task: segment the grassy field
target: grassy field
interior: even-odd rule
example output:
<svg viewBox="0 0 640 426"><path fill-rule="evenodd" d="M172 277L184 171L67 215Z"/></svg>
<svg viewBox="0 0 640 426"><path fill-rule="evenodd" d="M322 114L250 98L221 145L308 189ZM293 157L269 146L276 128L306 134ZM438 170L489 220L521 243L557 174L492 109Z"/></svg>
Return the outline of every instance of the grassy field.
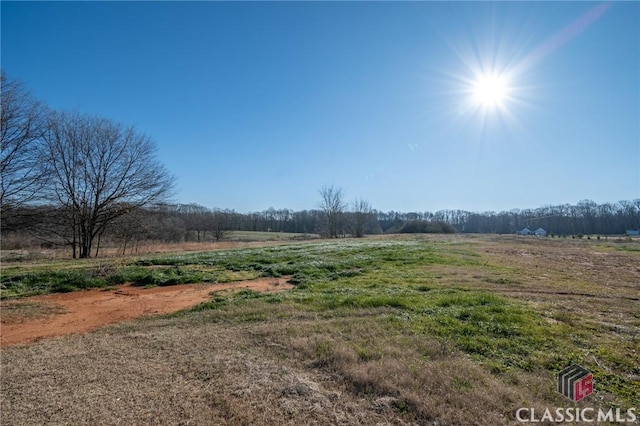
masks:
<svg viewBox="0 0 640 426"><path fill-rule="evenodd" d="M230 231L225 234L225 240L232 241L280 241L303 240L316 239L320 238L318 234L290 233L284 232L271 232L249 231Z"/></svg>
<svg viewBox="0 0 640 426"><path fill-rule="evenodd" d="M187 311L110 326L90 334L69 336L2 350L2 424L72 423L130 424L426 424L430 425L513 424L518 407L550 408L561 407L640 407L640 244L636 241L605 241L497 236L452 235L420 237L380 237L361 240L321 241L215 251L74 262L2 264L2 297L12 297L134 282L140 285L168 285L199 281L219 282L260 277L290 276L295 290L271 295L242 291L221 294ZM575 362L594 373L594 394L575 404L557 393L555 373Z"/></svg>

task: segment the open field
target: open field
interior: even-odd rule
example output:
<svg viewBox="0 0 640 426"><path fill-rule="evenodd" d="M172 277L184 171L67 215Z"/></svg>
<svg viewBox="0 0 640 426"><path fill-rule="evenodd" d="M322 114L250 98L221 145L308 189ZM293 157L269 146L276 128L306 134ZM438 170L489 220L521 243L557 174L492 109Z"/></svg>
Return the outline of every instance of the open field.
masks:
<svg viewBox="0 0 640 426"><path fill-rule="evenodd" d="M25 346L2 347L2 424L86 423L115 424L424 424L429 425L514 424L518 407L550 408L561 407L640 407L640 241L608 241L472 235L415 236L292 243L211 251L74 262L67 261L2 263L3 305L20 302L23 308L11 310L11 323L39 321L65 314L58 306L19 296L97 287L109 288L125 282L145 287L203 283L211 285L244 279L288 277L295 289L276 293L246 291L215 293L209 301L176 313L114 324L89 333L50 338ZM594 394L575 404L555 391L557 371L575 362L594 373Z"/></svg>

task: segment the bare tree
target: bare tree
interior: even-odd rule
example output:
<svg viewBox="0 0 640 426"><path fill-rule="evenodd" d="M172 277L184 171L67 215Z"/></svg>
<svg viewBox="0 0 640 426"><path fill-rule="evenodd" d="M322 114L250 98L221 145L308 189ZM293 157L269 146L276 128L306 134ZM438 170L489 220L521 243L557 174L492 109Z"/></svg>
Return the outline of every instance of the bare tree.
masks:
<svg viewBox="0 0 640 426"><path fill-rule="evenodd" d="M40 143L45 129L46 107L33 98L20 82L8 78L3 69L1 75L1 105L0 128L0 204L4 230L8 221L18 228L23 221L10 220L15 212L22 211L21 207L38 197L46 173L41 156Z"/></svg>
<svg viewBox="0 0 640 426"><path fill-rule="evenodd" d="M125 255L128 247L133 254L134 248L137 252L139 242L143 239L150 233L149 225L146 219L149 213L138 207L139 208L132 208L130 212L115 219L111 231L112 235L121 242L122 246L121 254Z"/></svg>
<svg viewBox="0 0 640 426"><path fill-rule="evenodd" d="M74 257L90 258L93 241L101 235L113 220L135 209L163 199L172 190L172 178L156 158L154 142L146 135L136 132L133 127L125 127L110 120L85 115L59 113L52 116L44 137L48 156L47 161L53 172L46 193L56 205L61 205L68 213L67 223L71 230L64 238L71 245Z"/></svg>
<svg viewBox="0 0 640 426"><path fill-rule="evenodd" d="M333 185L329 186L324 185L319 191L321 198L320 207L325 214L327 221L327 228L326 233L331 238L337 238L341 230L341 222L342 216L346 208L345 197L345 191L341 188L337 188Z"/></svg>
<svg viewBox="0 0 640 426"><path fill-rule="evenodd" d="M364 236L365 227L372 217L372 209L369 203L362 199L356 199L353 206L353 232L355 237L360 238Z"/></svg>
<svg viewBox="0 0 640 426"><path fill-rule="evenodd" d="M194 203L190 204L183 204L178 206L178 211L184 218L188 233L195 232L197 241L200 242L202 238L206 237L207 226L207 222L211 213L208 208ZM187 237L188 240L189 235Z"/></svg>
<svg viewBox="0 0 640 426"><path fill-rule="evenodd" d="M217 209L214 209L210 214L208 224L209 229L214 237L215 241L219 241L225 238L227 233L230 228L230 220L231 212Z"/></svg>

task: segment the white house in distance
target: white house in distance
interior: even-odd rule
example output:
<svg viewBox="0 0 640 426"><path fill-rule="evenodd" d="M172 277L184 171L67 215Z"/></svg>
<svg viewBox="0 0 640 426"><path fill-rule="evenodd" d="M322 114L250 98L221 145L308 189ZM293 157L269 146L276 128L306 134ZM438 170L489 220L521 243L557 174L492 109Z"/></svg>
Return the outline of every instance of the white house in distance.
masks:
<svg viewBox="0 0 640 426"><path fill-rule="evenodd" d="M544 229L540 227L533 233L537 236L545 236L547 235L547 231Z"/></svg>
<svg viewBox="0 0 640 426"><path fill-rule="evenodd" d="M532 231L526 227L524 229L517 231L517 235L531 235L540 236L544 236L548 235L546 230L542 228L538 228L537 230L533 231Z"/></svg>

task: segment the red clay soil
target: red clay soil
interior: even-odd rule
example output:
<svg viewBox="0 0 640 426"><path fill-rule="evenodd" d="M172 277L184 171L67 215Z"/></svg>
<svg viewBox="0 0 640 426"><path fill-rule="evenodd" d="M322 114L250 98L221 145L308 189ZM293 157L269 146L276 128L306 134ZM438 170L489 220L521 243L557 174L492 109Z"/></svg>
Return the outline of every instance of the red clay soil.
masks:
<svg viewBox="0 0 640 426"><path fill-rule="evenodd" d="M18 319L1 316L2 322L0 329L0 347L33 342L44 338L75 333L84 333L105 325L144 316L174 312L211 299L212 292L230 289L248 289L261 292L274 292L292 289L286 278L260 278L260 279L222 284L194 284L149 288L135 287L125 284L108 291L98 289L94 290L54 294L32 297L3 303L5 310L9 304L29 304L47 306L49 314L44 316L28 317Z"/></svg>

